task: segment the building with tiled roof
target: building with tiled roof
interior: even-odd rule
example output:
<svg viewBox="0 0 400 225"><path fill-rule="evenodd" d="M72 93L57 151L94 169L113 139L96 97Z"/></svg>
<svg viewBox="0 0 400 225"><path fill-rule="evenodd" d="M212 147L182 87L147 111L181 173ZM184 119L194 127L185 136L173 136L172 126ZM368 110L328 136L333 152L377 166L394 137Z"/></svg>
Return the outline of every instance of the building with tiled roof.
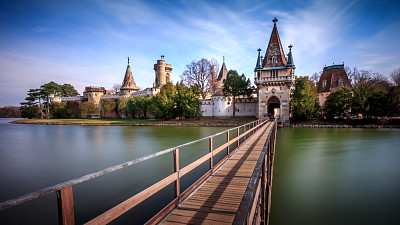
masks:
<svg viewBox="0 0 400 225"><path fill-rule="evenodd" d="M128 63L124 79L123 83L120 89L121 96L122 95L128 95L138 91L139 90L138 87L137 87L132 74L129 63L129 56L128 59Z"/></svg>
<svg viewBox="0 0 400 225"><path fill-rule="evenodd" d="M344 64L339 64L341 65L337 65L327 66L323 68L323 73L321 74L319 82L317 84L317 91L319 99L320 106L323 106L326 99L328 95L332 92L342 88L347 88L352 89L352 86L347 74L344 68Z"/></svg>

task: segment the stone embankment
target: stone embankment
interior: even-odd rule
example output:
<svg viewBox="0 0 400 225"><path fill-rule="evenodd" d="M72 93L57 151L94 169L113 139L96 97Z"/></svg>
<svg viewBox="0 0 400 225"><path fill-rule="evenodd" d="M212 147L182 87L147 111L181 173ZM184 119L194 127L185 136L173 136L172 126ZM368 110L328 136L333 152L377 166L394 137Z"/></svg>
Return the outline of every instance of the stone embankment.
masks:
<svg viewBox="0 0 400 225"><path fill-rule="evenodd" d="M374 124L366 125L336 125L332 124L330 125L308 124L292 124L286 127L299 128L400 128L400 125L378 125Z"/></svg>

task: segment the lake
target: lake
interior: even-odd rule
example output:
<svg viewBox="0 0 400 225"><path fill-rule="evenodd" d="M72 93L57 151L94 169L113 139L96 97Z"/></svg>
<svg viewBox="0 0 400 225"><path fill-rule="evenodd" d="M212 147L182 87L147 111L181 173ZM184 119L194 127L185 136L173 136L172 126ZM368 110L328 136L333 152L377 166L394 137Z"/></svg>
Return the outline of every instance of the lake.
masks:
<svg viewBox="0 0 400 225"><path fill-rule="evenodd" d="M400 180L400 130L386 129L283 128L278 130L272 197L270 224L274 225L283 224L399 224ZM0 119L0 202L5 200L134 159L146 155L225 130L221 127L150 127L122 126L78 126L9 124L10 119ZM170 153L89 181L73 186L76 224L82 224L142 190L173 172L172 153ZM58 224L56 196L54 193L0 212L2 224ZM161 192L151 197L113 222L115 224L142 224L173 199L173 188L171 184ZM208 141L180 150L181 168L208 152ZM207 162L181 179L182 190L186 188L207 170ZM224 137L214 140L215 144L223 141Z"/></svg>

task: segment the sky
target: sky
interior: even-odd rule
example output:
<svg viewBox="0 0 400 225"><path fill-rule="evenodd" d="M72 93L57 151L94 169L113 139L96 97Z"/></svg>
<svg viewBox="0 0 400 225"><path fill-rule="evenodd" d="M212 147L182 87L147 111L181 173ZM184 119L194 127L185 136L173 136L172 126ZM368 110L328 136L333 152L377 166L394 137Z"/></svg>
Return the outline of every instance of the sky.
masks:
<svg viewBox="0 0 400 225"><path fill-rule="evenodd" d="M60 84L71 83L81 95L85 86L102 86L110 90L113 85L122 83L127 65L127 57L130 57L130 64L137 86L143 89L152 86L155 78L153 66L160 57L164 54L166 63L173 65L172 82L178 82L186 65L195 60L216 58L221 66L223 55L228 69L233 69L253 80L258 48L265 52L273 26L272 18L278 18L277 26L285 54L289 53L287 45L292 44L293 59L296 66L296 76L306 76L321 71L325 65L339 64L343 63L347 66L381 73L387 76L395 69L400 67L400 2L384 0L377 1L361 0L295 0L291 1L271 0L254 1L250 0L207 1L197 0L122 1L92 0L5 0L0 2L0 107L11 105L19 105L24 99L28 90L52 81Z"/></svg>

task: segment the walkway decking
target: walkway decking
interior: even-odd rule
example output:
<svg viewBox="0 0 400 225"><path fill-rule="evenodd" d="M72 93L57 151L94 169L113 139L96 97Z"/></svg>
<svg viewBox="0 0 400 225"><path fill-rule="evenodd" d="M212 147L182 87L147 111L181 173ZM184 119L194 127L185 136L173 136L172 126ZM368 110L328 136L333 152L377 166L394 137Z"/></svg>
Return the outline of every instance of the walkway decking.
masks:
<svg viewBox="0 0 400 225"><path fill-rule="evenodd" d="M273 124L273 122L270 122L262 128L218 170L212 175L195 191L162 221L161 224L232 224L238 210L244 194L255 167Z"/></svg>

